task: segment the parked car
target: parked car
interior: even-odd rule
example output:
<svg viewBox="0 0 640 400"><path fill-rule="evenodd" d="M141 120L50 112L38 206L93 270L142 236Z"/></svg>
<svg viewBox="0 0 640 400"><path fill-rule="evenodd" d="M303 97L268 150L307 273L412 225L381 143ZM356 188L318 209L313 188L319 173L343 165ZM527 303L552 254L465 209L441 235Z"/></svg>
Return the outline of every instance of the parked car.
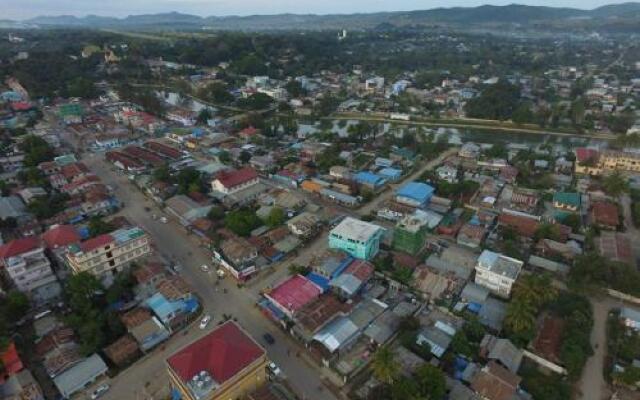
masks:
<svg viewBox="0 0 640 400"><path fill-rule="evenodd" d="M93 391L91 395L91 399L93 400L97 399L107 392L110 388L109 384L106 383L99 386Z"/></svg>
<svg viewBox="0 0 640 400"><path fill-rule="evenodd" d="M281 375L281 370L274 362L270 362L267 367L269 372L272 376L277 377Z"/></svg>
<svg viewBox="0 0 640 400"><path fill-rule="evenodd" d="M211 320L211 316L207 314L201 319L199 327L201 328L199 329L205 329L208 325Z"/></svg>
<svg viewBox="0 0 640 400"><path fill-rule="evenodd" d="M209 271L210 270L208 265L205 264L200 267L200 268L203 272L208 273Z"/></svg>
<svg viewBox="0 0 640 400"><path fill-rule="evenodd" d="M275 338L269 333L265 333L264 335L263 333L263 338L269 345L273 345L275 342Z"/></svg>
<svg viewBox="0 0 640 400"><path fill-rule="evenodd" d="M181 265L177 264L173 266L173 268L174 272L178 273L181 272L182 268Z"/></svg>
<svg viewBox="0 0 640 400"><path fill-rule="evenodd" d="M166 224L168 221L169 220L165 217L163 215L160 219L160 222L164 224Z"/></svg>

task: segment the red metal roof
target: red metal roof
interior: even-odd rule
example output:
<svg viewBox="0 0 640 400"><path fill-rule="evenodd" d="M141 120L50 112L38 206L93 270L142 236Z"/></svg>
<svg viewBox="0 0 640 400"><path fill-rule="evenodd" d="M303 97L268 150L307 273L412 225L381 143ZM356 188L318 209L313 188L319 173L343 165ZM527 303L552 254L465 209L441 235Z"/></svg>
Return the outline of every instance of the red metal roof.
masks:
<svg viewBox="0 0 640 400"><path fill-rule="evenodd" d="M594 202L592 206L592 215L596 223L608 226L615 227L619 224L619 220L618 209L616 205L608 202Z"/></svg>
<svg viewBox="0 0 640 400"><path fill-rule="evenodd" d="M246 167L239 170L231 171L223 171L218 174L217 178L224 187L228 188L232 188L239 185L257 178L258 176L257 172L252 168Z"/></svg>
<svg viewBox="0 0 640 400"><path fill-rule="evenodd" d="M24 238L16 239L0 247L0 259L5 259L19 255L25 253L34 249L40 246L40 242L39 238L35 237L28 237Z"/></svg>
<svg viewBox="0 0 640 400"><path fill-rule="evenodd" d="M598 151L594 149L584 148L578 148L575 150L576 156L576 160L580 163L593 159L593 160L597 160L599 153Z"/></svg>
<svg viewBox="0 0 640 400"><path fill-rule="evenodd" d="M539 224L535 219L515 215L506 213L502 213L499 217L499 224L511 227L516 230L518 234L528 237L533 237L538 228Z"/></svg>
<svg viewBox="0 0 640 400"><path fill-rule="evenodd" d="M168 358L167 362L173 371L181 378L183 382L187 382L202 370L207 371L217 383L222 384L235 376L241 371L264 355L265 351L233 321L229 321L205 336L182 349Z"/></svg>
<svg viewBox="0 0 640 400"><path fill-rule="evenodd" d="M61 174L65 176L68 179L72 179L76 178L80 175L89 173L90 171L84 163L79 162L66 165L61 168Z"/></svg>
<svg viewBox="0 0 640 400"><path fill-rule="evenodd" d="M305 277L301 275L296 275L283 282L271 291L268 296L271 300L277 303L283 308L293 313L298 310L311 301L316 298L322 293L322 289Z"/></svg>
<svg viewBox="0 0 640 400"><path fill-rule="evenodd" d="M77 231L73 225L60 225L51 229L50 229L41 236L46 244L47 248L52 249L60 247L67 246L71 244L80 242L81 238Z"/></svg>
<svg viewBox="0 0 640 400"><path fill-rule="evenodd" d="M91 239L85 241L81 243L81 249L85 252L89 252L98 248L103 247L113 242L114 238L109 234L103 234Z"/></svg>
<svg viewBox="0 0 640 400"><path fill-rule="evenodd" d="M0 355L0 360L3 366L4 370L4 376L0 376L0 383L4 382L5 378L7 378L21 371L24 367L16 348L15 343L11 342L8 346L6 350Z"/></svg>

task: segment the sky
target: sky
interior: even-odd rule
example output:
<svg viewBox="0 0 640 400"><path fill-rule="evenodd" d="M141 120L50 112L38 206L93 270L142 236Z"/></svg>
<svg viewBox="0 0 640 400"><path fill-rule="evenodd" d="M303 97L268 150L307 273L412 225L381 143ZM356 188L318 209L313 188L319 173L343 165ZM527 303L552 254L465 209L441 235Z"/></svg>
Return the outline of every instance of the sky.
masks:
<svg viewBox="0 0 640 400"><path fill-rule="evenodd" d="M401 11L460 6L475 6L484 4L503 5L512 3L583 8L587 9L618 2L614 1L590 0L539 0L535 1L521 0L496 1L488 0L375 0L211 0L0 0L0 19L26 19L41 15L70 15L83 16L89 14L122 17L129 15L155 13L175 11L203 16L244 15L290 13L304 14L311 13L318 14L345 13L366 13L382 11Z"/></svg>

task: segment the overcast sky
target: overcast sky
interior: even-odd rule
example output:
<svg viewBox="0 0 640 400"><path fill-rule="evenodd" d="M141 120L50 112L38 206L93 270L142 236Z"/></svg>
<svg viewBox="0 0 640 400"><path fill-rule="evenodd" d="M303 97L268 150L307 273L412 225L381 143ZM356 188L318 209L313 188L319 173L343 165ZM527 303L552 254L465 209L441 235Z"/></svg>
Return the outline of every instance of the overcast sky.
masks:
<svg viewBox="0 0 640 400"><path fill-rule="evenodd" d="M503 5L513 3L536 5L563 6L581 8L592 8L607 4L615 3L615 1L589 0L539 0L535 1L521 0L494 1L490 0L368 0L199 0L0 0L0 19L23 19L41 15L70 15L83 16L89 14L121 17L133 14L153 13L175 11L205 16L216 15L250 15L254 14L303 13L325 14L330 13L346 13L426 9L439 7L474 6L485 4Z"/></svg>

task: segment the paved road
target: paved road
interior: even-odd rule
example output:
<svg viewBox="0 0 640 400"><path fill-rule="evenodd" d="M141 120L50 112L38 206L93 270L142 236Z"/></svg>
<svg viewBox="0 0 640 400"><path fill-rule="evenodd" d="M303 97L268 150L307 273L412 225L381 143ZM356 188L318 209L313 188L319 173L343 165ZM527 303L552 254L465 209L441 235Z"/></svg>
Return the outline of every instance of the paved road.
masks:
<svg viewBox="0 0 640 400"><path fill-rule="evenodd" d="M263 316L255 306L257 295L253 290L237 288L234 281L226 280L221 283L216 292L215 274L206 275L197 268L203 264L211 264L210 259L202 248L198 246L195 238L173 223L163 224L152 219L151 213L144 210L145 206L152 206L151 202L122 175L112 170L112 166L104 161L101 156L89 155L83 160L105 183L114 187L116 196L127 205L120 213L133 223L139 225L149 233L153 239L158 252L178 262L183 268L182 275L186 280L202 298L205 312L213 315L214 322L218 322L223 313L233 315L243 327L259 341L265 332L270 332L276 339L276 344L266 347L269 358L275 361L280 366L292 387L301 397L312 400L333 400L338 399L322 385L322 372L294 356L298 345ZM145 399L152 398L145 394L145 384L149 382L146 393L162 393L161 389L166 389L167 382L164 361L169 354L204 333L194 326L186 336L181 337L182 333L178 333L166 347L166 350L157 349L147 358L118 375L112 382L112 387L105 399L129 399L133 396ZM227 293L223 295L223 288L227 288Z"/></svg>
<svg viewBox="0 0 640 400"><path fill-rule="evenodd" d="M459 148L451 148L440 154L437 158L436 158L426 163L423 167L402 179L402 181L391 185L387 190L367 204L366 204L357 211L361 215L367 215L376 210L379 209L382 204L387 201L395 194L395 190L403 184L416 179L422 175L425 171L430 170L441 164L444 159L458 152Z"/></svg>
<svg viewBox="0 0 640 400"><path fill-rule="evenodd" d="M596 298L591 297L591 301L593 309L594 324L590 340L594 353L589 359L584 367L581 379L579 383L579 399L586 400L602 400L607 399L612 395L604 378L604 362L607 351L607 344L606 325L609 312L615 307L620 305L610 297Z"/></svg>

